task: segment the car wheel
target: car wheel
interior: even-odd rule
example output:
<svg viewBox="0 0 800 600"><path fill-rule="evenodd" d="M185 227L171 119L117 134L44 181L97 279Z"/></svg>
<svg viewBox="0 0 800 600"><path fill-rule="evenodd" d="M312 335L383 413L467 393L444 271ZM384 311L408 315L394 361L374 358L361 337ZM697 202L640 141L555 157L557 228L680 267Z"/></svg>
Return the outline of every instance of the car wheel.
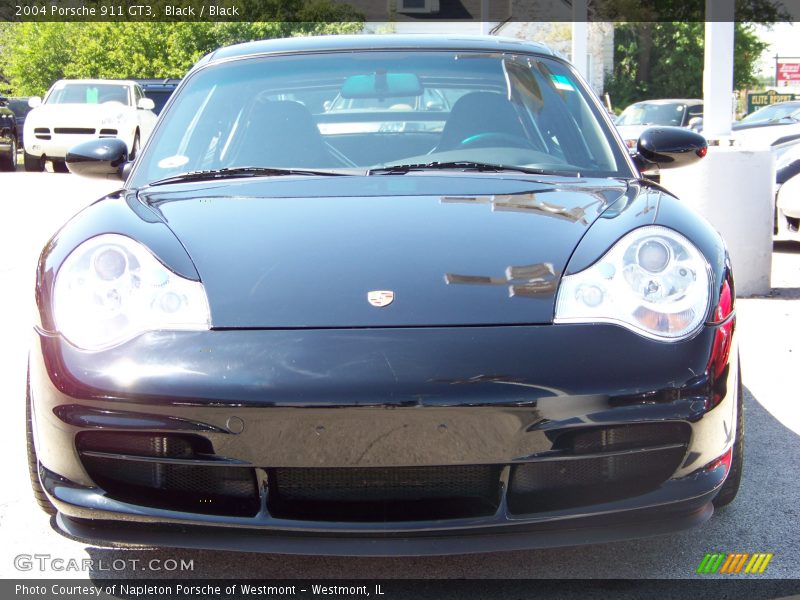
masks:
<svg viewBox="0 0 800 600"><path fill-rule="evenodd" d="M0 157L0 171L15 171L16 169L17 149L15 136L12 136L11 141L11 147L8 155L4 157Z"/></svg>
<svg viewBox="0 0 800 600"><path fill-rule="evenodd" d="M53 171L56 173L70 173L64 160L58 160L52 159Z"/></svg>
<svg viewBox="0 0 800 600"><path fill-rule="evenodd" d="M737 390L737 412L736 435L733 447L730 470L726 479L720 491L713 501L715 508L720 508L729 504L734 500L738 492L741 482L744 458L744 400L743 387L741 379L741 370L739 367L739 372Z"/></svg>
<svg viewBox="0 0 800 600"><path fill-rule="evenodd" d="M44 161L41 156L37 156L24 152L24 162L25 170L29 172L42 172L44 169Z"/></svg>
<svg viewBox="0 0 800 600"><path fill-rule="evenodd" d="M50 515L54 515L57 511L45 493L39 479L38 469L39 465L34 442L31 409L30 380L29 372L26 383L26 409L25 413L26 423L26 439L27 459L30 482L33 495L37 503L41 510Z"/></svg>
<svg viewBox="0 0 800 600"><path fill-rule="evenodd" d="M140 136L138 130L135 134L132 146L129 155L128 160L133 161L138 154L140 147Z"/></svg>

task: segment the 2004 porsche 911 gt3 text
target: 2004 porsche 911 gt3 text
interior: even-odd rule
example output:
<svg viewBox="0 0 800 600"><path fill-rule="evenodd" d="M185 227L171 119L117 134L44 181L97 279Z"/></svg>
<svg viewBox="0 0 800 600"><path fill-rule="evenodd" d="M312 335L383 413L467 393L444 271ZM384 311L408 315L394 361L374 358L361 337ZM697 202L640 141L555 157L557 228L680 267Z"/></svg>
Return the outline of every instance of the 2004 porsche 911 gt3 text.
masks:
<svg viewBox="0 0 800 600"><path fill-rule="evenodd" d="M733 277L724 243L714 229L661 187L640 177L640 169L654 162L662 169L690 163L706 154L705 140L691 131L661 127L644 131L634 157L628 154L602 107L570 65L542 46L494 38L361 36L257 42L221 49L202 59L184 79L135 164L128 163L124 142L98 139L71 149L66 162L75 174L123 178L124 187L80 212L56 234L40 255L36 292L38 313L29 365L28 431L31 478L37 500L67 533L84 539L281 552L347 554L434 554L578 544L666 532L698 524L735 497L742 469L742 398L735 337ZM359 110L332 110L336 98L359 100Z"/></svg>

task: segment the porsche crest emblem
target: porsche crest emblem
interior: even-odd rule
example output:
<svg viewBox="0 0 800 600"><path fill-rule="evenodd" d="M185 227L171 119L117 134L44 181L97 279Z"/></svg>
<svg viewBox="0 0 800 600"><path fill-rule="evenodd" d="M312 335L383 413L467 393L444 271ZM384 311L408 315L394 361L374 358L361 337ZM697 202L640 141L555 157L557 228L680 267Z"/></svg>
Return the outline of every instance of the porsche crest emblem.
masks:
<svg viewBox="0 0 800 600"><path fill-rule="evenodd" d="M378 290L376 291L370 291L367 295L369 303L373 306L378 307L384 307L392 303L394 299L394 292L386 290Z"/></svg>

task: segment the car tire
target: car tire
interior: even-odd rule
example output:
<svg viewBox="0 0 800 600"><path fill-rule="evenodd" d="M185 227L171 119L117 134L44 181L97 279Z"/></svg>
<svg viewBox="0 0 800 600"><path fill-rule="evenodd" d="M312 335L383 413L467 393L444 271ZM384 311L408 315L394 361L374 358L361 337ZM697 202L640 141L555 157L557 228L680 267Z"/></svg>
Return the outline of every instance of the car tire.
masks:
<svg viewBox="0 0 800 600"><path fill-rule="evenodd" d="M128 158L129 161L133 161L139 153L140 147L140 135L137 129L135 134L131 149Z"/></svg>
<svg viewBox="0 0 800 600"><path fill-rule="evenodd" d="M53 171L55 173L70 173L65 161L64 160L60 160L52 159Z"/></svg>
<svg viewBox="0 0 800 600"><path fill-rule="evenodd" d="M24 167L27 172L40 172L44 171L44 161L41 156L37 156L24 152Z"/></svg>
<svg viewBox="0 0 800 600"><path fill-rule="evenodd" d="M16 136L14 135L11 140L11 147L9 152L7 156L0 157L0 171L15 171L16 169L17 153Z"/></svg>
<svg viewBox="0 0 800 600"><path fill-rule="evenodd" d="M27 460L30 483L33 495L36 502L40 509L49 515L56 515L56 509L49 499L44 491L39 478L39 465L34 441L32 419L31 399L30 388L30 375L29 371L26 383L26 408L25 412L26 424L26 440Z"/></svg>
<svg viewBox="0 0 800 600"><path fill-rule="evenodd" d="M743 387L741 377L741 370L740 367L738 372L737 399L737 408L736 435L733 447L730 470L726 479L717 496L713 499L714 508L720 508L729 504L734 500L737 495L740 486L742 475L744 459L744 400Z"/></svg>

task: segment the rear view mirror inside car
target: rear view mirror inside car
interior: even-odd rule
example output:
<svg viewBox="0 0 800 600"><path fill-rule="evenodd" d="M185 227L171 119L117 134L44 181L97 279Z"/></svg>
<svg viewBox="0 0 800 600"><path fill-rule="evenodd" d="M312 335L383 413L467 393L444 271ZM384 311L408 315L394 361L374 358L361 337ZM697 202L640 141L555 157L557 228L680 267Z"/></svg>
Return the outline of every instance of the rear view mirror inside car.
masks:
<svg viewBox="0 0 800 600"><path fill-rule="evenodd" d="M346 98L376 98L418 96L423 93L422 85L417 75L410 73L388 73L384 71L379 71L373 74L351 76L346 79L341 90L341 97Z"/></svg>

